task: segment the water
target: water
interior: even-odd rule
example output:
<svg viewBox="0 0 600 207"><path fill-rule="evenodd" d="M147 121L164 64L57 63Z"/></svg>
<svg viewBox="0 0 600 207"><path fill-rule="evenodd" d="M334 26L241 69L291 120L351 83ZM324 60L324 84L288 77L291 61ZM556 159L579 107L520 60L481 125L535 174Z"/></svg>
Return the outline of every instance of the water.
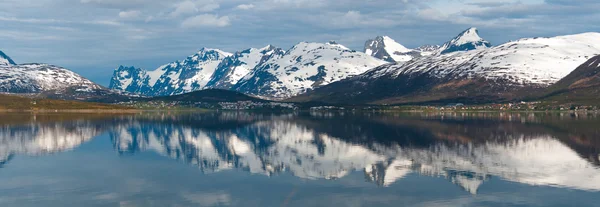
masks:
<svg viewBox="0 0 600 207"><path fill-rule="evenodd" d="M0 115L0 206L600 206L600 116L593 114L514 114L502 113L394 114L323 112L283 114L263 114L240 112L186 113L148 113L132 115L38 114L6 113Z"/></svg>

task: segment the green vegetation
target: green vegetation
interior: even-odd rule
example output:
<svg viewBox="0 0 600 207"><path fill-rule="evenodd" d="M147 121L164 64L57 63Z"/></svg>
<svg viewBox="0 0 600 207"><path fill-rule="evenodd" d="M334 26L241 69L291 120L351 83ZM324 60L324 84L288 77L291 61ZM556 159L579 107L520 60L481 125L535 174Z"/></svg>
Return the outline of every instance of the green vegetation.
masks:
<svg viewBox="0 0 600 207"><path fill-rule="evenodd" d="M125 110L132 109L134 108L117 105L84 102L74 101L69 101L46 99L35 99L17 96L7 95L0 94L0 110L12 110L25 111L34 110L32 111L41 110Z"/></svg>

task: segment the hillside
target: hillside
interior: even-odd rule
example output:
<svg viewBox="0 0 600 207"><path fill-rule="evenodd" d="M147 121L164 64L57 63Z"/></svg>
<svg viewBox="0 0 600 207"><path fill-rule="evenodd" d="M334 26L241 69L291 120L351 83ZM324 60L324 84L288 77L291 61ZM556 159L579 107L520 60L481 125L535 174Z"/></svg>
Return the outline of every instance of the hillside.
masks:
<svg viewBox="0 0 600 207"><path fill-rule="evenodd" d="M546 90L546 94L541 100L554 101L560 103L570 103L581 104L600 105L600 56L595 56L580 66L564 78Z"/></svg>
<svg viewBox="0 0 600 207"><path fill-rule="evenodd" d="M0 94L0 110L116 110L131 109L133 108L117 105L104 104L96 103L73 101L69 101L46 99L35 99L17 96L10 95Z"/></svg>
<svg viewBox="0 0 600 207"><path fill-rule="evenodd" d="M209 103L228 102L248 101L261 102L267 102L267 101L249 96L243 94L238 92L219 89L207 89L205 90L196 91L184 94L172 96L168 96L149 98L143 100L152 101L170 101L193 102L201 102Z"/></svg>

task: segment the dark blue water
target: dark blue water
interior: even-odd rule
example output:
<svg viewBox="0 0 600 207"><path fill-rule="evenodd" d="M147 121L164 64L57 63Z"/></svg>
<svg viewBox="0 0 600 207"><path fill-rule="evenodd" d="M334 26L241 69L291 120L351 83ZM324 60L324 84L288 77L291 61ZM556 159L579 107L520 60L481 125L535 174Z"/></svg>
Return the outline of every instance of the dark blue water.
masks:
<svg viewBox="0 0 600 207"><path fill-rule="evenodd" d="M600 143L599 116L591 114L430 114L319 113L263 114L236 112L179 114L157 113L125 115L43 114L0 113L0 206L600 206Z"/></svg>

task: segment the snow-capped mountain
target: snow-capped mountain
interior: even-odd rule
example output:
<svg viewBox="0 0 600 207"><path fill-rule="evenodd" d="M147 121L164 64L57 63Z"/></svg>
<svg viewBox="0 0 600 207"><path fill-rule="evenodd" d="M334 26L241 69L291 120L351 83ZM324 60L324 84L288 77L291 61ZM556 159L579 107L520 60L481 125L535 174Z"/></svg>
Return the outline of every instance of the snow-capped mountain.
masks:
<svg viewBox="0 0 600 207"><path fill-rule="evenodd" d="M311 43L303 42L294 46L285 53L282 57L271 59L262 64L257 66L254 70L234 86L233 89L243 93L272 98L277 99L287 98L352 76L360 74L372 68L387 63L363 53L351 50L344 46L334 42L330 42L325 44L319 43Z"/></svg>
<svg viewBox="0 0 600 207"><path fill-rule="evenodd" d="M206 88L229 89L239 82L244 77L253 71L257 65L263 64L265 62L270 59L275 59L280 57L286 52L281 49L268 44L268 46L259 49L253 48L247 49L241 52L237 52L233 55L226 58L220 63L205 87Z"/></svg>
<svg viewBox="0 0 600 207"><path fill-rule="evenodd" d="M133 67L120 67L115 70L109 88L122 91L150 96L163 96L181 94L203 89L210 80L220 63L226 58L232 56L232 54L216 49L203 48L195 54L186 58L185 60L175 62L164 65L153 71L146 71L142 69L138 69Z"/></svg>
<svg viewBox="0 0 600 207"><path fill-rule="evenodd" d="M1 51L0 52L0 65L14 65L16 64L11 58Z"/></svg>
<svg viewBox="0 0 600 207"><path fill-rule="evenodd" d="M403 65L392 65L372 71L368 74L374 77L383 76L397 77L403 74L418 73L428 73L438 77L452 76L456 79L480 77L492 80L505 80L514 85L532 85L547 86L556 82L570 73L575 68L600 52L600 33L586 33L574 35L562 36L548 38L528 38L506 43L492 48L446 54L419 59Z"/></svg>
<svg viewBox="0 0 600 207"><path fill-rule="evenodd" d="M67 69L61 67L45 64L22 64L20 65L0 65L0 92L11 93L40 93L48 91L58 91L65 90L69 88L77 88L78 91L90 91L103 89L103 87Z"/></svg>
<svg viewBox="0 0 600 207"><path fill-rule="evenodd" d="M488 48L492 46L489 42L480 37L477 28L469 28L450 41L445 43L438 50L440 54L445 54L460 51L466 51L479 49L484 48Z"/></svg>
<svg viewBox="0 0 600 207"><path fill-rule="evenodd" d="M313 92L310 96L322 101L329 100L361 102L392 103L426 102L442 100L455 101L475 101L483 99L495 101L515 98L514 92L526 87L540 88L549 86L567 75L577 67L591 57L600 53L600 33L585 33L573 35L545 38L527 38L514 41L490 48L483 46L478 49L467 51L458 51L415 59L406 63L400 63L381 66L356 77L333 84ZM467 34L473 34L474 30L468 30Z"/></svg>

